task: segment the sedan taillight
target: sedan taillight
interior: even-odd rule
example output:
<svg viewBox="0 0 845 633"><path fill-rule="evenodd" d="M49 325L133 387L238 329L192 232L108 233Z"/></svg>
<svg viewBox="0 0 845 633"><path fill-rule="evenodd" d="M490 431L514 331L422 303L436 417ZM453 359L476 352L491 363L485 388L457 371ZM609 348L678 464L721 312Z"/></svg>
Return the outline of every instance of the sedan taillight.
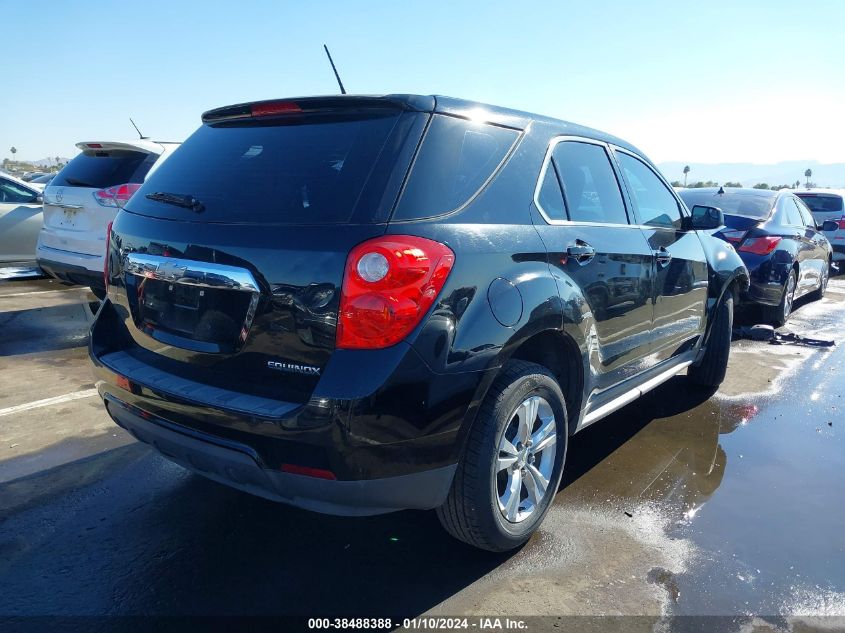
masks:
<svg viewBox="0 0 845 633"><path fill-rule="evenodd" d="M127 202L142 185L139 183L128 183L110 187L93 192L94 198L101 206L119 208L123 208Z"/></svg>
<svg viewBox="0 0 845 633"><path fill-rule="evenodd" d="M337 331L337 347L349 349L379 349L391 346L405 338L419 323L442 289L454 263L454 252L444 244L416 236L392 235L369 240L353 248L347 259L341 293Z"/></svg>
<svg viewBox="0 0 845 633"><path fill-rule="evenodd" d="M759 255L768 255L774 250L782 239L782 237L776 236L766 236L762 237L755 237L747 240L737 249L742 252L747 252Z"/></svg>
<svg viewBox="0 0 845 633"><path fill-rule="evenodd" d="M734 244L739 243L742 241L747 233L747 231L741 230L727 229L723 229L720 233L723 238L729 242Z"/></svg>

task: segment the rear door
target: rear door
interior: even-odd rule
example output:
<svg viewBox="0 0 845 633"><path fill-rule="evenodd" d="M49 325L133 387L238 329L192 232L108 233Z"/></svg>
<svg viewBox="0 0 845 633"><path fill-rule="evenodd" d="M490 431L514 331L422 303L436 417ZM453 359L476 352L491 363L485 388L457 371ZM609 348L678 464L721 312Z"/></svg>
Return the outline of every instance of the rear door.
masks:
<svg viewBox="0 0 845 633"><path fill-rule="evenodd" d="M663 361L690 348L704 330L708 289L708 266L702 243L695 231L685 231L682 227L682 206L671 188L653 168L631 152L617 148L615 152L637 220L646 239L653 257L654 273L653 295L653 324L651 350L654 361Z"/></svg>
<svg viewBox="0 0 845 633"><path fill-rule="evenodd" d="M795 296L800 296L818 286L818 266L814 263L815 257L815 246L812 241L799 206L795 199L792 195L782 195L778 202L779 215L782 225L781 229L785 239L790 240L798 266L798 276Z"/></svg>
<svg viewBox="0 0 845 633"><path fill-rule="evenodd" d="M611 161L606 144L578 137L565 137L555 141L547 157L534 201L545 221L537 227L549 252L550 263L560 286L574 283L587 302L593 322L595 340L590 352L596 402L603 399L601 392L642 371L648 353L652 318L651 299L651 279L652 257L651 249L640 231L631 224L617 176Z"/></svg>
<svg viewBox="0 0 845 633"><path fill-rule="evenodd" d="M821 282L821 276L827 265L828 253L827 239L816 226L816 220L805 204L797 197L789 196L798 209L804 226L803 238L810 247L807 260L806 269L807 274L805 291L808 292L818 287Z"/></svg>
<svg viewBox="0 0 845 633"><path fill-rule="evenodd" d="M81 152L64 167L44 191L44 232L41 238L42 246L86 255L101 256L105 248L105 231L107 224L113 220L118 207L101 204L94 195L99 191L125 184L141 184L161 153L161 147L151 143L149 149L118 143L79 143Z"/></svg>

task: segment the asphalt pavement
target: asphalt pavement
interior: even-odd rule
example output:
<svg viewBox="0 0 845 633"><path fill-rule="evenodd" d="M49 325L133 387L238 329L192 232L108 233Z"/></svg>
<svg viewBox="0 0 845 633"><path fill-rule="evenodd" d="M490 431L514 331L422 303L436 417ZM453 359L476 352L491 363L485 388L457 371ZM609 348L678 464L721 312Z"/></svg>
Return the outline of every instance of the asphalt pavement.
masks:
<svg viewBox="0 0 845 633"><path fill-rule="evenodd" d="M576 436L570 445L563 485L540 532L520 551L497 556L467 548L444 534L432 512L403 512L372 518L339 518L305 512L241 493L185 471L134 440L109 420L95 392L85 346L95 300L87 291L44 280L0 280L0 616L196 615L401 616L439 615L502 616L636 615L645 630L676 615L727 615L726 630L845 626L829 616L845 616L845 385L845 278L834 278L824 301L801 302L784 331L837 341L833 349L734 341L727 380L715 394L689 390L682 375Z"/></svg>

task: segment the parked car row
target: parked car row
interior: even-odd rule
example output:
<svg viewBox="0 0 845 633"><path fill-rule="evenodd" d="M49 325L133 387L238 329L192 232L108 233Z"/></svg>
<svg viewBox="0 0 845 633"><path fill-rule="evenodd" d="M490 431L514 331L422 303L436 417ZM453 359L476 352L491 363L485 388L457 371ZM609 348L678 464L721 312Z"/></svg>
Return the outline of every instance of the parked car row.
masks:
<svg viewBox="0 0 845 633"><path fill-rule="evenodd" d="M833 239L841 223L841 197L829 192L824 199L807 197L819 194L798 194L785 190L778 191L734 188L701 188L680 190L680 195L689 207L699 204L719 207L723 212L726 225L714 234L733 244L749 271L751 281L750 288L742 300L762 306L765 320L782 326L789 317L796 299L809 294L818 299L824 296L834 259L834 253L827 235ZM832 207L835 200L839 200L840 215L834 220L823 211L813 212L804 202L808 200L821 200Z"/></svg>
<svg viewBox="0 0 845 633"><path fill-rule="evenodd" d="M645 154L621 139L564 121L473 102L421 95L301 98L238 104L203 113L201 127L184 143L81 143L81 152L44 191L44 220L36 251L41 268L60 279L89 284L104 298L91 332L90 351L104 405L115 422L168 458L215 481L274 500L329 514L368 515L410 508L433 509L451 535L483 550L506 551L523 544L543 521L561 481L570 437L685 370L691 388L715 389L726 377L735 305L742 299L764 302L779 322L787 317L795 297L808 292L823 294L833 254L803 201L791 193L703 190L680 198Z"/></svg>

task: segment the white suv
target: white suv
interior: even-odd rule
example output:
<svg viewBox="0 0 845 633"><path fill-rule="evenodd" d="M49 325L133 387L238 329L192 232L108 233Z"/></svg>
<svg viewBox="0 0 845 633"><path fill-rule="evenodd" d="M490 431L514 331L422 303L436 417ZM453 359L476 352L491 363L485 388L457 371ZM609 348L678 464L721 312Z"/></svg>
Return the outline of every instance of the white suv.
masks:
<svg viewBox="0 0 845 633"><path fill-rule="evenodd" d="M829 189L812 189L805 191L795 191L795 195L801 198L810 209L818 225L826 224L831 229L822 231L830 242L833 249L833 260L837 262L845 261L845 191ZM833 226L830 222L836 223L837 228L833 230ZM840 264L840 273L842 269Z"/></svg>
<svg viewBox="0 0 845 633"><path fill-rule="evenodd" d="M180 144L142 139L126 142L84 142L76 145L82 151L62 169L45 189L43 195L43 225L39 234L36 252L37 264L49 275L66 282L89 286L97 296L104 296L103 270L107 227L118 211L142 184L146 177Z"/></svg>

